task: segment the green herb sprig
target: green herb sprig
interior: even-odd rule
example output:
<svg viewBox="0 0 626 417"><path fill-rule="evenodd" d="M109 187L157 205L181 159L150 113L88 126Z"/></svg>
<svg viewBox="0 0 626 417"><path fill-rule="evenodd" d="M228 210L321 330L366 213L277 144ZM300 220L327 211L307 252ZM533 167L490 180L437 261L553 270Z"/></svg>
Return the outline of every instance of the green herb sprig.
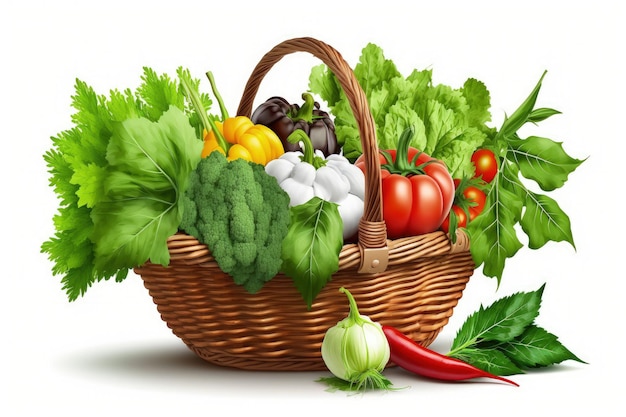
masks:
<svg viewBox="0 0 626 417"><path fill-rule="evenodd" d="M501 298L486 308L482 306L467 318L457 333L448 355L460 359L488 372L502 376L518 374L530 369L550 366L568 360L586 363L565 347L556 336L535 324L535 320L539 312L545 284L534 292L521 292Z"/></svg>

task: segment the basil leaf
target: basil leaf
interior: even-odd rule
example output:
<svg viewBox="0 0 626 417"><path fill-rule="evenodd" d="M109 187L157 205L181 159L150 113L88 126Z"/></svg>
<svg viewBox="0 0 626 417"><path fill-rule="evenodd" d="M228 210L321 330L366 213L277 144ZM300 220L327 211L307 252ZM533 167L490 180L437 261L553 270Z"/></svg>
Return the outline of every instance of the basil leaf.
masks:
<svg viewBox="0 0 626 417"><path fill-rule="evenodd" d="M464 349L451 356L468 363L480 369L495 375L504 376L523 373L523 370L521 369L501 351L495 348L488 348L484 349Z"/></svg>
<svg viewBox="0 0 626 417"><path fill-rule="evenodd" d="M491 341L508 342L523 333L527 326L531 324L538 315L541 299L545 284L535 292L521 292L501 298L486 308L482 306L474 313L468 317L459 330L452 344L451 352L455 353L475 344L481 341Z"/></svg>
<svg viewBox="0 0 626 417"><path fill-rule="evenodd" d="M285 274L293 279L296 287L310 309L314 299L339 268L339 254L343 246L343 223L336 203L329 202L317 197L314 197L306 203L291 208L291 223L287 234L282 243L282 255L283 261L282 270Z"/></svg>
<svg viewBox="0 0 626 417"><path fill-rule="evenodd" d="M566 360L574 360L583 363L585 363L559 342L557 337L542 328L535 325L530 325L520 336L509 342L502 344L498 347L501 351L519 366L525 368L545 367L554 364L560 363Z"/></svg>

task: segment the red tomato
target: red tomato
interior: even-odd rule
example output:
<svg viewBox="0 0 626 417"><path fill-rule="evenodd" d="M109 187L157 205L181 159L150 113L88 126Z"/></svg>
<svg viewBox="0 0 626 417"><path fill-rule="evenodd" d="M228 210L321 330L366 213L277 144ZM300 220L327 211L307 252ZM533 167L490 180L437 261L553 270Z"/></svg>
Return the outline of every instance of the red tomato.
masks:
<svg viewBox="0 0 626 417"><path fill-rule="evenodd" d="M495 177L498 171L498 166L496 158L494 154L491 150L485 149L479 149L473 153L471 160L475 167L475 178L481 177L484 181L488 183L492 181Z"/></svg>
<svg viewBox="0 0 626 417"><path fill-rule="evenodd" d="M432 158L428 154L421 153L415 160L414 165L419 166L426 162L431 162L423 167L424 174L407 175L393 174L384 169L381 170L383 207L383 217L386 223L388 238L393 239L406 236L412 236L432 232L438 229L448 214L453 204L455 187L453 180L444 163ZM408 161L413 161L419 151L414 148L409 148L407 157ZM365 164L364 157L360 156L354 164L365 172ZM389 150L388 153L394 162L396 158L396 150ZM386 163L385 157L381 153L380 158L381 166Z"/></svg>

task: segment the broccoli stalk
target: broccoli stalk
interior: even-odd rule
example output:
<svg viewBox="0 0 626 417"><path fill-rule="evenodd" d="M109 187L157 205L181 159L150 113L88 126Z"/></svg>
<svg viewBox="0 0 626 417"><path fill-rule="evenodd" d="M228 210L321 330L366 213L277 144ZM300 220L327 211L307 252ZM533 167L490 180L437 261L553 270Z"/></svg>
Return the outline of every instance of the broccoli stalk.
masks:
<svg viewBox="0 0 626 417"><path fill-rule="evenodd" d="M240 159L228 162L223 154L215 152L202 159L190 176L189 185L182 199L183 213L180 229L207 245L221 270L231 276L236 284L241 285L250 293L254 293L279 272L282 263L281 256L282 241L287 233L290 221L289 206L289 197L278 184L275 178L267 174L262 165Z"/></svg>

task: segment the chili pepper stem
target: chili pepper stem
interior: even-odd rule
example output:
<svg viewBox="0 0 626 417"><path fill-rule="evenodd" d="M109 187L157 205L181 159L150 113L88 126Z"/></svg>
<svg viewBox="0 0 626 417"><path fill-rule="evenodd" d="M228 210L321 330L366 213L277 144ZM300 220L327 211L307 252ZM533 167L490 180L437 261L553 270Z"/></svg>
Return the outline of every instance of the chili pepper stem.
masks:
<svg viewBox="0 0 626 417"><path fill-rule="evenodd" d="M301 158L301 162L306 162L310 164L316 169L326 165L326 161L325 159L315 155L313 145L310 138L304 131L300 129L295 129L287 138L288 142L293 144L297 144L301 141L303 144L303 155Z"/></svg>

